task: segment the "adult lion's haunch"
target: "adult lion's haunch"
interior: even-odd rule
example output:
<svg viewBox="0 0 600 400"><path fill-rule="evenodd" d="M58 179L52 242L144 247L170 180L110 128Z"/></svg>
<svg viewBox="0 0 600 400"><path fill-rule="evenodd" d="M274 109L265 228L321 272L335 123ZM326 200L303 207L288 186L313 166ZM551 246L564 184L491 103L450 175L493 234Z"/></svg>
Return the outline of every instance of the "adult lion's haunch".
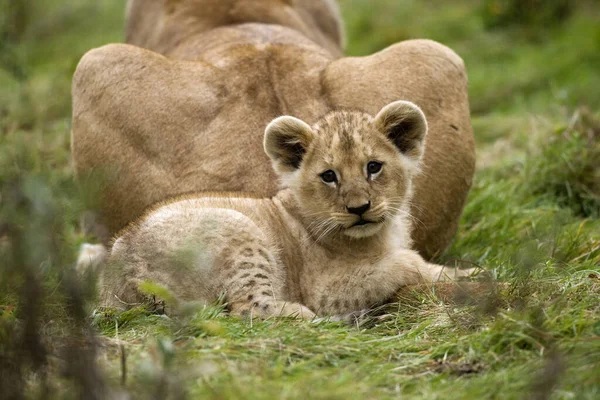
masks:
<svg viewBox="0 0 600 400"><path fill-rule="evenodd" d="M202 191L240 191L268 197L278 192L278 181L262 148L263 127L275 117L286 114L296 116L311 124L332 110L343 108L374 114L385 105L399 99L411 100L422 108L429 122L429 132L422 165L423 173L415 178L415 191L411 213L415 218L413 236L415 248L426 256L442 251L453 237L474 172L474 146L469 113L466 74L462 60L447 47L428 40L412 40L399 43L371 56L340 58L342 42L341 24L336 6L331 0L131 0L128 4L127 40L134 45L114 44L92 50L81 59L73 80L73 156L78 174L82 176L91 171L107 171L109 178L104 183L102 217L110 232L115 232L137 217L151 204L179 194Z"/></svg>

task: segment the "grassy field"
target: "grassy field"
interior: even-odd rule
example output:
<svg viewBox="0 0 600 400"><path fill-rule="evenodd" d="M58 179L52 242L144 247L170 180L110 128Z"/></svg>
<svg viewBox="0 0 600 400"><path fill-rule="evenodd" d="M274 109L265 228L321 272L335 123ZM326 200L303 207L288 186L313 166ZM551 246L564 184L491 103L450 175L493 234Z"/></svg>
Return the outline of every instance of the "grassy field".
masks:
<svg viewBox="0 0 600 400"><path fill-rule="evenodd" d="M406 38L427 37L454 48L465 60L470 78L470 97L478 154L478 170L455 242L438 261L445 263L477 264L490 273L489 294L449 305L427 292L412 293L368 317L358 326L285 320L254 321L231 319L218 305L171 319L140 309L119 313L91 311L84 302L93 298L93 289L73 283L71 270L79 244L88 240L78 229L79 213L94 203L93 193L74 184L69 150L70 82L75 66L86 50L109 42L122 41L123 1L46 0L19 11L15 1L0 0L0 321L0 399L23 392L25 397L73 397L98 398L128 394L134 398L314 398L341 399L385 398L462 399L469 398L600 399L600 23L600 5L596 2L482 0L436 1L395 1L341 0L348 28L348 54L365 55ZM533 11L519 8L518 3L544 4Z"/></svg>

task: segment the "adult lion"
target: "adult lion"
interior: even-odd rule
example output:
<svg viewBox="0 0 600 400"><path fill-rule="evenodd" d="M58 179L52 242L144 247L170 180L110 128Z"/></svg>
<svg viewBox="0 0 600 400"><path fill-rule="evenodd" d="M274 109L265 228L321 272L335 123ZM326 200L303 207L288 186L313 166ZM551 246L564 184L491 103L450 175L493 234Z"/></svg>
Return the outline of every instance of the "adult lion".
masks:
<svg viewBox="0 0 600 400"><path fill-rule="evenodd" d="M127 41L135 45L113 44L89 51L77 67L73 82L73 118L72 151L78 176L97 170L107 171L101 209L103 220L112 234L141 214L149 205L178 194L203 191L241 191L267 197L276 193L279 183L262 148L262 133L268 122L280 115L294 115L311 124L331 110L343 108L360 110L373 115L385 105L399 99L409 100L422 108L430 124L423 162L423 173L415 179L415 193L411 212L415 220L413 234L415 249L427 257L445 250L454 234L474 173L474 144L470 121L465 68L461 58L445 46L426 40L410 40L393 45L371 56L340 58L343 38L339 14L332 0L130 0L128 4Z"/></svg>

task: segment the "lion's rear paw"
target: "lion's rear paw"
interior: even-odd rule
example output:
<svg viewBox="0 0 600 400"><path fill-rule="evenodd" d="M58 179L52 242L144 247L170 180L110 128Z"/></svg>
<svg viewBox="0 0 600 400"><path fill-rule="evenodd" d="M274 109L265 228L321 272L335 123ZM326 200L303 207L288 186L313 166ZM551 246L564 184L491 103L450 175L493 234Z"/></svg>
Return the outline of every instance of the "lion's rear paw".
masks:
<svg viewBox="0 0 600 400"><path fill-rule="evenodd" d="M84 274L91 270L94 273L104 262L107 256L107 250L103 245L99 244L94 245L94 244L85 243L81 245L78 257L76 264L76 271L80 274Z"/></svg>

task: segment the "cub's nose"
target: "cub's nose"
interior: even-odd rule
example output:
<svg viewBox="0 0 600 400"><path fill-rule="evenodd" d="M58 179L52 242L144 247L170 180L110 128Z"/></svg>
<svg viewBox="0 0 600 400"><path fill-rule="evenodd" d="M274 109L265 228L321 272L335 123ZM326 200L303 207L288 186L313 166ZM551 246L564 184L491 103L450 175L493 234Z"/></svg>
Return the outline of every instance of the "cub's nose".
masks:
<svg viewBox="0 0 600 400"><path fill-rule="evenodd" d="M371 204L370 201L369 202L358 207L346 207L348 212L354 214L361 216L363 214L369 209Z"/></svg>

